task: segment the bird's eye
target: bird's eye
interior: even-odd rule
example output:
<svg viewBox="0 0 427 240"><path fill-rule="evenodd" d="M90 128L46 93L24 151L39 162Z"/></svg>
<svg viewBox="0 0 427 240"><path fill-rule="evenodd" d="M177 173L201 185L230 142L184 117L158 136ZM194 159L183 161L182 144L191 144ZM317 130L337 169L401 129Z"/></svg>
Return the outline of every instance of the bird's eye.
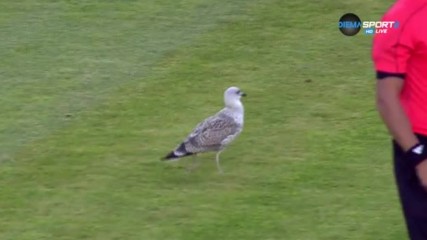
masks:
<svg viewBox="0 0 427 240"><path fill-rule="evenodd" d="M241 91L239 90L238 89L236 93L239 94L240 94Z"/></svg>

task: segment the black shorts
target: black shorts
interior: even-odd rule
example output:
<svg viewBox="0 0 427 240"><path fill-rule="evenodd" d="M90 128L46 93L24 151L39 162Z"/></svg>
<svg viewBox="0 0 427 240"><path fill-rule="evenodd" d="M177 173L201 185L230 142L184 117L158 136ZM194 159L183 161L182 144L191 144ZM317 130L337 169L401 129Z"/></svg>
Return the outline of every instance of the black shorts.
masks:
<svg viewBox="0 0 427 240"><path fill-rule="evenodd" d="M408 163L404 156L404 152L397 143L393 140L394 160L394 164L395 176L403 212L410 237L411 240L427 240L427 192L421 185L416 173L415 168ZM427 145L427 136L418 135L419 140Z"/></svg>

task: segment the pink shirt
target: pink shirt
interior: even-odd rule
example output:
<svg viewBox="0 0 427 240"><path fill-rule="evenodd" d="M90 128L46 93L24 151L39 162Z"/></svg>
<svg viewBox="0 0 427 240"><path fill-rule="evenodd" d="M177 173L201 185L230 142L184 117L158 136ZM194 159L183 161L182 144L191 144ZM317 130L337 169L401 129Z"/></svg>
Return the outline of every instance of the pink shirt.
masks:
<svg viewBox="0 0 427 240"><path fill-rule="evenodd" d="M373 43L372 56L376 71L385 72L395 74L404 74L404 85L400 97L402 105L410 121L414 132L425 135L427 135L427 0L398 0L388 11L383 17L381 21L399 21L399 28L387 29L387 33L379 34L375 34Z"/></svg>

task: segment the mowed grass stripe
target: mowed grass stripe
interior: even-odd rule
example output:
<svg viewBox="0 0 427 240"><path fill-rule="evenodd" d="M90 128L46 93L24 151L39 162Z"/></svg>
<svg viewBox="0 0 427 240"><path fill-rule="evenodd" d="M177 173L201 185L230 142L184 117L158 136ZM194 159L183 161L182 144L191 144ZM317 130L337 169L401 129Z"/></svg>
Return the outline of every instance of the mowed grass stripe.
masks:
<svg viewBox="0 0 427 240"><path fill-rule="evenodd" d="M144 78L154 73L152 68L163 58L178 48L192 43L197 36L234 17L239 17L238 13L245 10L250 1L228 2L190 1L171 2L167 1L145 2L111 2L81 3L69 1L10 3L11 16L16 18L16 22L9 20L2 23L2 41L0 52L4 57L0 61L2 72L2 86L0 90L2 116L0 124L0 150L4 161L10 159L19 148L32 140L41 138L69 122L65 115L76 115L82 111L87 111L96 104L101 102L120 85L140 81L144 82Z"/></svg>
<svg viewBox="0 0 427 240"><path fill-rule="evenodd" d="M5 239L208 239L217 238L230 239L402 239L404 234L392 193L393 188L387 163L386 135L376 119L372 103L365 100L372 96L370 68L365 51L370 39L360 37L351 39L328 35L335 27L321 29L314 37L303 21L289 24L297 12L314 17L319 5L294 2L270 2L254 6L244 21L234 20L198 38L191 46L175 50L155 66L156 73L145 78L147 83L133 82L123 86L103 103L82 115L68 126L45 139L33 143L18 155L16 163L3 165L1 182L8 187L1 190L0 195L6 197L2 225ZM222 106L222 90L231 83L239 85L250 94L245 101L247 117L245 130L235 144L223 154L225 175L220 176L216 173L211 153L200 157L202 164L196 172L187 175L182 167L189 161L166 165L157 159L177 143L200 120ZM331 48L345 49L350 44L356 46L351 55L334 53ZM367 71L354 77L354 70L354 66ZM326 2L322 11L333 9L332 2ZM345 60L352 60L354 65L348 67ZM315 20L321 25L322 15Z"/></svg>
<svg viewBox="0 0 427 240"><path fill-rule="evenodd" d="M107 135L97 136L98 131L104 132L108 127L99 123L98 120L86 122L93 115L97 115L97 110L82 119L84 127L72 125L65 131L61 131L50 139L39 141L27 148L27 152L22 153L17 157L16 166L11 166L9 174L5 165L4 182L9 183L10 188L2 189L5 197L11 201L12 206L1 208L6 209L3 216L7 220L3 227L9 229L5 238L9 237L14 239L57 238L71 236L83 237L87 235L100 235L99 240L118 235L113 232L106 233L104 227L111 228L116 224L117 218L112 215L102 220L101 227L105 233L100 233L96 226L96 219L80 214L85 212L99 216L108 208L114 207L112 199L105 201L108 206L102 207L97 201L103 199L102 195L106 193L110 196L111 190L106 190L116 181L108 177L108 173L98 164L105 164L97 161L99 153L105 154L106 147L112 149L110 145L116 143L127 144L116 136L110 139ZM183 210L173 206L175 200L162 197L157 187L153 187L135 200L151 198L149 207L153 207L158 204L172 207L161 211L169 212L173 216L180 214ZM125 207L125 212L117 213L137 217L138 223L131 226L127 220L123 219L129 227L121 228L121 235L140 229L140 217L142 212L136 213L133 208ZM111 170L119 166L126 167L121 162L126 158L124 152L117 152L108 159L114 165L110 165ZM162 236L171 234L163 229L153 228L154 236ZM160 214L156 208L146 216L146 223ZM134 146L132 152L137 156L132 159L136 164L142 154L138 152L138 146ZM115 134L128 137L132 134L119 128ZM144 178L151 182L154 177L137 175L132 176L139 179ZM128 116L131 121L136 121L145 118L136 116ZM151 233L148 229L142 229L144 232L137 231L138 235ZM113 105L121 103L120 99L112 99ZM100 117L104 118L106 109L102 107ZM173 96L173 88L166 88L169 92L169 96ZM117 117L116 109L111 112L113 118ZM84 207L75 209L81 200ZM136 93L130 88L135 95L144 95L144 91ZM139 135L132 141L138 145ZM188 195L184 192L180 198L186 199ZM16 222L7 216L17 216ZM102 142L101 146L97 145L95 138ZM29 213L35 215L30 219L26 219ZM163 204L159 199L164 199L168 204ZM72 211L71 215L61 211ZM172 231L176 231L175 226L171 225ZM108 125L110 121L100 120ZM14 228L15 225L19 223L20 228ZM142 114L146 113L148 109L143 109ZM84 148L89 145L92 150ZM123 199L118 192L118 198ZM97 187L91 188L92 183ZM167 90L160 93L167 94ZM121 109L128 109L125 105ZM22 190L17 193L16 188ZM129 213L130 209L135 215ZM91 198L96 199L91 203ZM214 191L212 195L218 195ZM144 207L142 211L148 211ZM124 92L123 97L128 93Z"/></svg>

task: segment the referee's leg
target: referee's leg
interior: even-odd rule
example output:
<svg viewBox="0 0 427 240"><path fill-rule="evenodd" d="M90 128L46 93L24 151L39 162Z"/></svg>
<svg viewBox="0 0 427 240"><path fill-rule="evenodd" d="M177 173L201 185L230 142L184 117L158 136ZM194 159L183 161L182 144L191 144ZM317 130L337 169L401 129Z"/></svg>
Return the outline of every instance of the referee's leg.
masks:
<svg viewBox="0 0 427 240"><path fill-rule="evenodd" d="M410 240L427 240L427 192L421 187L415 170L404 158L404 153L398 145L394 141L393 145L394 151L394 163L396 182L404 215L409 236L410 236Z"/></svg>

